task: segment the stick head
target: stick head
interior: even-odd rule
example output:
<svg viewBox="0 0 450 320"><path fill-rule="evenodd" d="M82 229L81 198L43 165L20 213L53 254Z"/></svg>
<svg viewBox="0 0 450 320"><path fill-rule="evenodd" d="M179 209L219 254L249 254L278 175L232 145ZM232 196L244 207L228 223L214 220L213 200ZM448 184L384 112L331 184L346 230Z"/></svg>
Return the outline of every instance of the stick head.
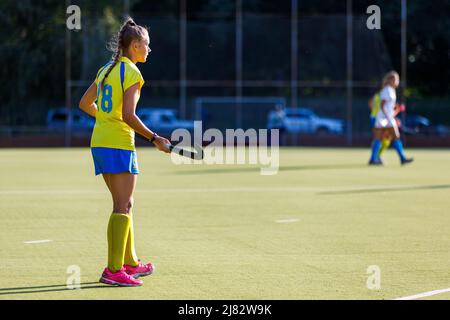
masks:
<svg viewBox="0 0 450 320"><path fill-rule="evenodd" d="M173 152L181 156L187 157L192 159L195 160L202 160L204 157L204 153L202 147L196 144L194 144L194 148L195 152L190 151L185 149L174 146L172 144L168 144L167 147L169 148L170 152Z"/></svg>

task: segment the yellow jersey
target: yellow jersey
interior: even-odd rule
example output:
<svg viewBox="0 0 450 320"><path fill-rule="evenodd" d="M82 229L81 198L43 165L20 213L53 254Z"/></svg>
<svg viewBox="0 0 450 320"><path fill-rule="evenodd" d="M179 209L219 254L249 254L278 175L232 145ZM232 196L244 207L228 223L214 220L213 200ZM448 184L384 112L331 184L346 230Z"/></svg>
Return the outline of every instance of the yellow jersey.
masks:
<svg viewBox="0 0 450 320"><path fill-rule="evenodd" d="M381 108L381 100L380 93L376 93L373 98L372 103L373 103L371 112L370 116L374 118L376 117L379 112Z"/></svg>
<svg viewBox="0 0 450 320"><path fill-rule="evenodd" d="M144 83L144 79L136 65L126 57L121 57L119 62L113 68L105 81L102 90L100 87L103 79L112 62L110 62L98 70L95 82L97 85L97 107L96 120L91 139L90 147L103 147L127 150L135 150L135 132L128 124L123 121L122 114L123 98L125 90L139 82L139 94Z"/></svg>

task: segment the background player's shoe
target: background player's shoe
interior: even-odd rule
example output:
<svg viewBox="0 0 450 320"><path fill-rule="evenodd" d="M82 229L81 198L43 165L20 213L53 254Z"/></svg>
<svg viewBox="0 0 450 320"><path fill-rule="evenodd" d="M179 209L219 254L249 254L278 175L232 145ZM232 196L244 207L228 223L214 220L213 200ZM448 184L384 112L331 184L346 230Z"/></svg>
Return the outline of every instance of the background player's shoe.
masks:
<svg viewBox="0 0 450 320"><path fill-rule="evenodd" d="M126 286L130 287L133 286L140 286L143 284L142 280L136 279L131 276L125 272L125 268L123 268L118 271L114 273L112 272L107 268L105 268L102 275L100 279L100 282L111 285Z"/></svg>
<svg viewBox="0 0 450 320"><path fill-rule="evenodd" d="M377 160L370 160L368 164L369 165L378 166L382 166L383 164L383 162L379 159L375 159Z"/></svg>
<svg viewBox="0 0 450 320"><path fill-rule="evenodd" d="M401 164L403 165L408 164L413 162L415 160L412 158L406 158L402 160L401 159Z"/></svg>
<svg viewBox="0 0 450 320"><path fill-rule="evenodd" d="M155 269L154 265L152 263L142 264L140 259L139 261L138 259L139 263L137 266L124 265L125 272L129 275L135 278L136 278L149 275L153 273Z"/></svg>

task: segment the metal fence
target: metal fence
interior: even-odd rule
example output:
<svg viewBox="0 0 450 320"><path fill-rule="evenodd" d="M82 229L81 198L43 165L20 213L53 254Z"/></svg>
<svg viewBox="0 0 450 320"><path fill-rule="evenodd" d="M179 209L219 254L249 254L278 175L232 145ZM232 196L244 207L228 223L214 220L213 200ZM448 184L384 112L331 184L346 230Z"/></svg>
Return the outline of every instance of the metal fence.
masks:
<svg viewBox="0 0 450 320"><path fill-rule="evenodd" d="M352 14L352 0L346 0L347 10L346 15L299 15L298 0L291 0L291 15L258 14L247 12L243 9L243 0L235 0L233 15L213 12L203 14L202 18L190 19L186 7L187 0L179 0L179 11L169 16L150 17L133 11L129 12L137 22L149 27L152 51L148 62L139 66L146 81L138 107L172 108L178 110L179 117L199 120L198 102L201 97L216 97L208 101L210 117L222 118L221 127L237 128L245 125L242 119L256 119L257 126L263 126L269 112L275 106L270 103L244 103L250 97L259 101L272 97L283 99L287 107L306 107L325 117L331 117L344 120L347 145L352 145L354 135L369 134L369 126L367 100L379 89L382 75L394 67L381 30L369 30L366 25L367 16ZM78 102L85 89L90 85L97 71L111 56L104 48L110 37L111 24L95 16L83 17L83 27L80 33L66 32L66 109L70 111L77 107ZM399 3L402 9L402 17L396 17L401 23L401 32L398 40L402 64L402 84L406 86L406 0ZM69 121L65 133L67 146L73 133ZM41 130L45 131L47 116L42 114ZM75 43L81 51L74 52ZM129 5L125 0L124 7L128 9ZM116 21L117 29L121 21ZM224 114L234 115L225 118ZM4 129L3 133L12 131Z"/></svg>

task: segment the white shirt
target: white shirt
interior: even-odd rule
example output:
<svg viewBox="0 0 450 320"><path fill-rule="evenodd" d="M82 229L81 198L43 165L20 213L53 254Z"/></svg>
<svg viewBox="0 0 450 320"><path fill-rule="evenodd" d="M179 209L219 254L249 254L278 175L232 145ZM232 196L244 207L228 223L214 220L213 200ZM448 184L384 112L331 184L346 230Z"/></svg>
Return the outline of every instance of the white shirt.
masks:
<svg viewBox="0 0 450 320"><path fill-rule="evenodd" d="M381 90L380 97L381 101L385 101L384 105L384 109L386 113L386 116L381 107L377 115L376 122L376 127L391 127L394 120L395 122L394 116L396 101L396 92L394 88L388 85Z"/></svg>

